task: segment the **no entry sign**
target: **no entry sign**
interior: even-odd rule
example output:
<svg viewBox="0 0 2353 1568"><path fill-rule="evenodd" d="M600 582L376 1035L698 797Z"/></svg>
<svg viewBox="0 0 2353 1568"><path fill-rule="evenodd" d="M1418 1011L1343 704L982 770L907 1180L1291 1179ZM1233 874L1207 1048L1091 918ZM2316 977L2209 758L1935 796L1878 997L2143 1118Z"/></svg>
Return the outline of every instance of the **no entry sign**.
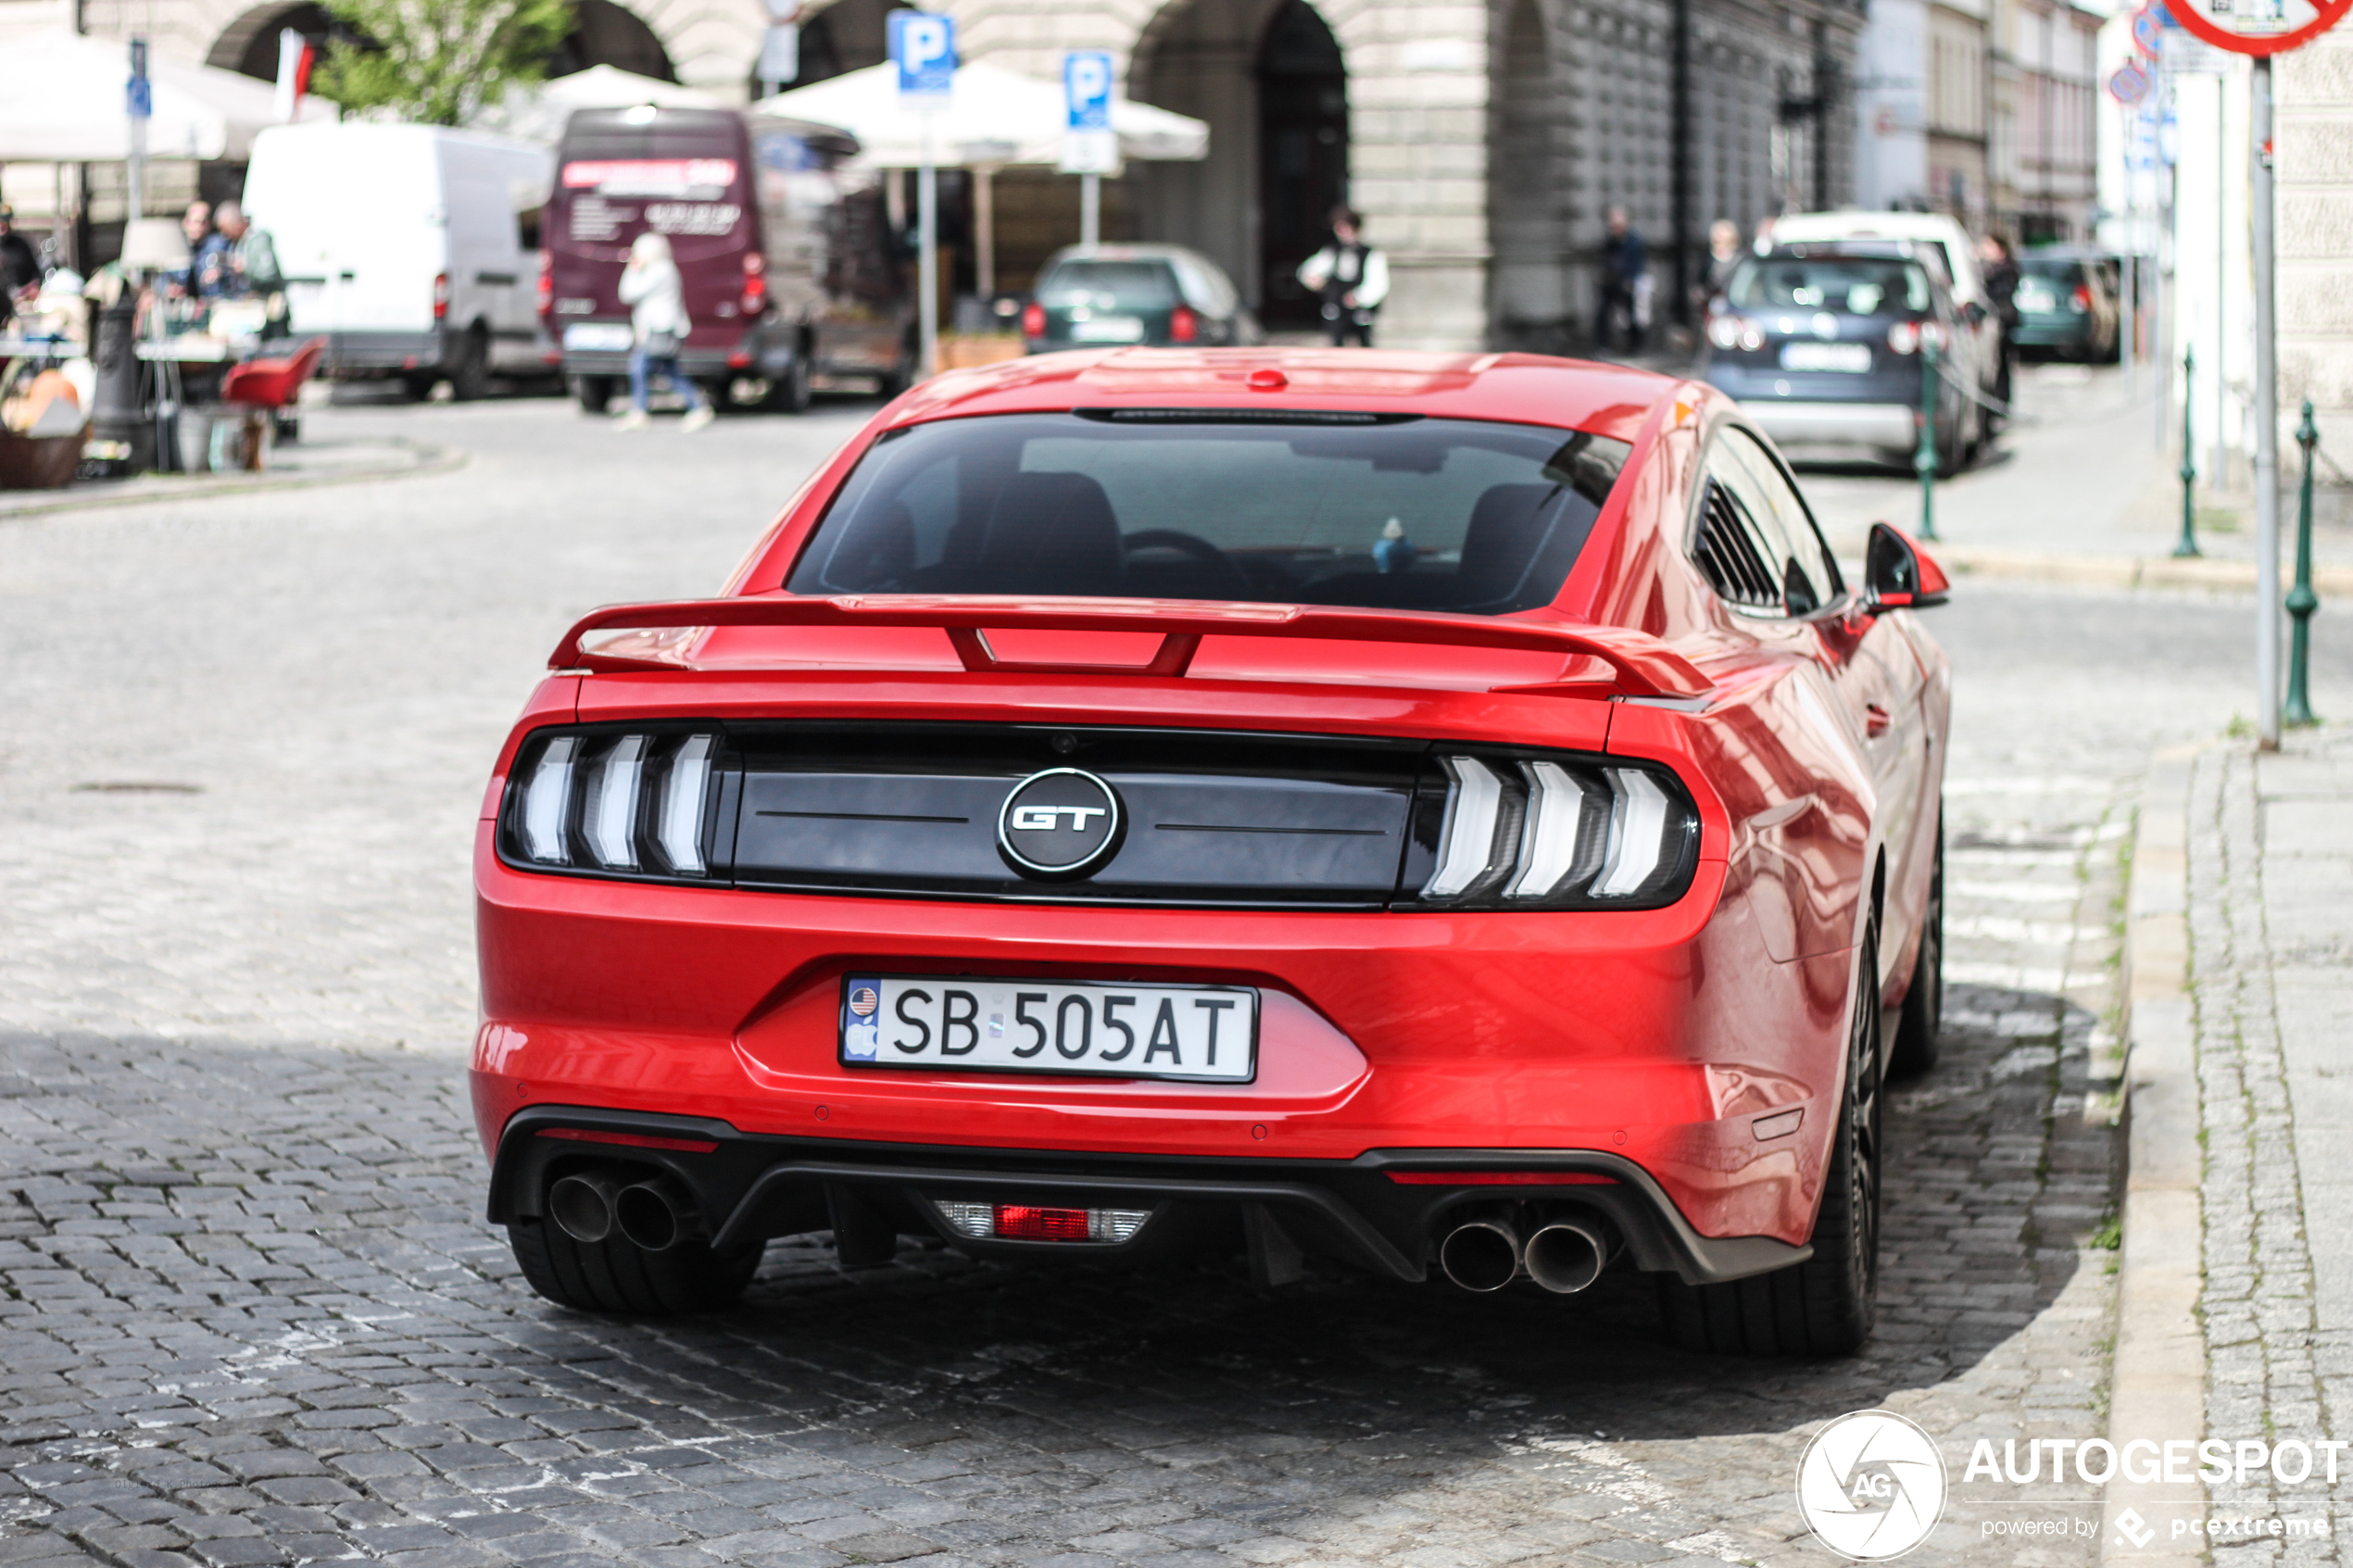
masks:
<svg viewBox="0 0 2353 1568"><path fill-rule="evenodd" d="M2185 30L2217 47L2249 56L2265 56L2298 46L2339 22L2353 6L2353 0L2165 0L2166 7Z"/></svg>

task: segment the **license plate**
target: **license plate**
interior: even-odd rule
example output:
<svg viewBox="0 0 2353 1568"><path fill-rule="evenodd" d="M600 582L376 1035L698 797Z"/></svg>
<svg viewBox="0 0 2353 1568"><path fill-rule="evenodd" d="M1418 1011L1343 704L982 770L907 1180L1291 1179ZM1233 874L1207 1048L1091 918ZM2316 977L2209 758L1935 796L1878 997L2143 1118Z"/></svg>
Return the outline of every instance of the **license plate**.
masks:
<svg viewBox="0 0 2353 1568"><path fill-rule="evenodd" d="M575 322L565 326L562 342L564 349L583 351L628 351L634 345L633 328L627 323Z"/></svg>
<svg viewBox="0 0 2353 1568"><path fill-rule="evenodd" d="M1788 343L1781 347L1780 361L1782 369L1798 371L1829 371L1864 374L1871 369L1871 351L1869 345L1838 343Z"/></svg>
<svg viewBox="0 0 2353 1568"><path fill-rule="evenodd" d="M838 1058L845 1065L1091 1075L1245 1084L1254 1079L1258 996L1252 988L1198 985L1140 985L939 976L851 975L842 983Z"/></svg>
<svg viewBox="0 0 2353 1568"><path fill-rule="evenodd" d="M1113 342L1125 343L1140 342L1145 334L1144 323L1139 317L1100 317L1072 323L1071 330L1073 340L1082 342Z"/></svg>

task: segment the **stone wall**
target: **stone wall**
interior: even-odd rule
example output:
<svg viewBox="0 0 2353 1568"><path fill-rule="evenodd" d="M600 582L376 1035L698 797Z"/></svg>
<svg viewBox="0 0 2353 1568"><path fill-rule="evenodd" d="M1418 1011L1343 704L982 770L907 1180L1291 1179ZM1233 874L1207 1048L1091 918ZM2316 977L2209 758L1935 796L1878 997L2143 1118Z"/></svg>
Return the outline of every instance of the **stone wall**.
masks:
<svg viewBox="0 0 2353 1568"><path fill-rule="evenodd" d="M2353 29L2342 26L2313 43L2279 56L2275 64L2279 370L2284 474L2295 471L2295 447L2286 437L2303 396L2316 403L2323 446L2341 469L2353 470Z"/></svg>

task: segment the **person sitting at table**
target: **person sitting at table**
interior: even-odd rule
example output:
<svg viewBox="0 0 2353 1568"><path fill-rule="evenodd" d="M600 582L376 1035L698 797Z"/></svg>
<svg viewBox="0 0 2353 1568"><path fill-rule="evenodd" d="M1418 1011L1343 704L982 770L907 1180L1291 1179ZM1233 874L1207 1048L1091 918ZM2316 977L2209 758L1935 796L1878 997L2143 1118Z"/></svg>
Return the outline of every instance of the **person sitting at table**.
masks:
<svg viewBox="0 0 2353 1568"><path fill-rule="evenodd" d="M223 201L214 214L219 248L208 244L198 268L197 293L205 298L240 298L270 295L282 288L283 281L270 233L247 220L238 201Z"/></svg>
<svg viewBox="0 0 2353 1568"><path fill-rule="evenodd" d="M196 293L195 282L206 250L215 238L211 232L212 210L209 203L200 199L190 204L183 213L181 228L192 253L187 267L165 270L159 275L167 296L176 298L193 298Z"/></svg>

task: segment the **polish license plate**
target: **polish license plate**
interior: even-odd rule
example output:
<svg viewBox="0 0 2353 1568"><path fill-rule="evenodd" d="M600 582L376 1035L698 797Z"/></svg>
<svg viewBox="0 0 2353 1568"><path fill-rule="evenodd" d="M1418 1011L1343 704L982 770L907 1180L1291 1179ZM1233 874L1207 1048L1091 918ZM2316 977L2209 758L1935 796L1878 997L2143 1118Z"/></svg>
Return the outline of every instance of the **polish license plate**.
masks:
<svg viewBox="0 0 2353 1568"><path fill-rule="evenodd" d="M868 975L845 977L839 1016L839 1059L844 1065L1091 1075L1245 1084L1254 1079L1259 994L1252 988L1201 985L1140 985L943 976Z"/></svg>
<svg viewBox="0 0 2353 1568"><path fill-rule="evenodd" d="M1072 322L1071 332L1074 342L1132 343L1140 342L1145 334L1144 323L1139 317L1110 316Z"/></svg>
<svg viewBox="0 0 2353 1568"><path fill-rule="evenodd" d="M1823 371L1867 373L1871 368L1871 351L1869 345L1856 343L1793 343L1783 344L1780 355L1781 368L1795 371Z"/></svg>
<svg viewBox="0 0 2353 1568"><path fill-rule="evenodd" d="M588 352L606 351L628 351L634 345L633 328L626 323L593 322L575 322L565 325L562 341L564 349Z"/></svg>

